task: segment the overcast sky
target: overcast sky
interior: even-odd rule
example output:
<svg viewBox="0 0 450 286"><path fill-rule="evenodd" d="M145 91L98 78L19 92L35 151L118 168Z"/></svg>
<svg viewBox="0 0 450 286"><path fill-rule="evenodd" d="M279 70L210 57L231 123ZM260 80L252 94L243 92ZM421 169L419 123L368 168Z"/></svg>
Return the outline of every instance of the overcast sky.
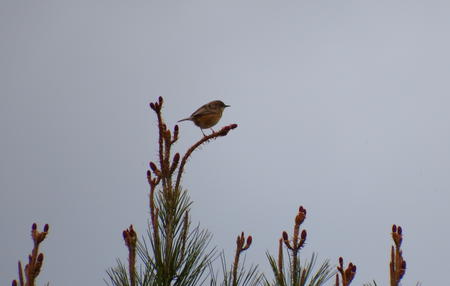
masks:
<svg viewBox="0 0 450 286"><path fill-rule="evenodd" d="M226 251L231 262L236 235L242 231L255 237L246 261L258 264L269 275L265 252L275 253L282 230L292 231L293 220L299 206L303 205L309 213L303 226L309 231L303 258L317 250L320 260L329 258L335 264L340 255L358 266L353 286L374 280L387 286L391 224L400 224L404 229L404 255L408 267L403 284L444 285L448 280L450 197L450 111L450 5L448 1L335 1L32 1L0 0L0 226L2 233L0 248L0 285L8 285L16 277L17 259L25 261L32 246L29 234L31 223L50 224L50 234L41 247L47 258L38 284L65 285L104 285L105 271L119 258L126 260L126 251L121 232L132 223L139 234L145 233L148 214L146 171L149 162L157 156L155 117L147 105L162 95L165 99L165 117L169 126L189 115L202 104L218 98L230 105L218 127L232 123L240 125L226 137L215 141L194 153L188 164L183 183L193 199L193 220L214 233L213 244ZM182 122L177 150L183 152L202 135L191 122Z"/></svg>

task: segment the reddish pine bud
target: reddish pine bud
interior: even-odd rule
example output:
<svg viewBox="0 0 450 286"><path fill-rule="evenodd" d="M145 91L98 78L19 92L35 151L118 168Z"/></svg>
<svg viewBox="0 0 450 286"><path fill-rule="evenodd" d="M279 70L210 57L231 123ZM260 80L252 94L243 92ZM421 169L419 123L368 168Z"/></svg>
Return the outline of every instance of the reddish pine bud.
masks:
<svg viewBox="0 0 450 286"><path fill-rule="evenodd" d="M43 253L40 253L37 258L38 263L39 262L42 262L44 260L44 256Z"/></svg>
<svg viewBox="0 0 450 286"><path fill-rule="evenodd" d="M357 265L352 265L351 263L352 267L352 272L356 272L357 267L355 266Z"/></svg>
<svg viewBox="0 0 450 286"><path fill-rule="evenodd" d="M157 99L159 100L159 104L162 105L163 103L163 98L161 96Z"/></svg>
<svg viewBox="0 0 450 286"><path fill-rule="evenodd" d="M302 240L306 240L307 234L306 230L303 230L301 234L301 238Z"/></svg>
<svg viewBox="0 0 450 286"><path fill-rule="evenodd" d="M49 228L49 225L47 224L45 224L44 228L44 232L48 232Z"/></svg>
<svg viewBox="0 0 450 286"><path fill-rule="evenodd" d="M248 248L251 244L252 242L252 236L248 236L246 244Z"/></svg>
<svg viewBox="0 0 450 286"><path fill-rule="evenodd" d="M399 235L402 235L402 230L401 226L398 226L397 231Z"/></svg>
<svg viewBox="0 0 450 286"><path fill-rule="evenodd" d="M288 235L286 231L283 231L282 235L283 239L284 240L288 240Z"/></svg>
<svg viewBox="0 0 450 286"><path fill-rule="evenodd" d="M174 133L177 133L179 131L179 127L180 126L176 125L174 127Z"/></svg>
<svg viewBox="0 0 450 286"><path fill-rule="evenodd" d="M37 225L38 224L34 223L32 225L32 230L36 230L37 229Z"/></svg>
<svg viewBox="0 0 450 286"><path fill-rule="evenodd" d="M394 224L392 227L392 232L396 233L397 231L397 226Z"/></svg>
<svg viewBox="0 0 450 286"><path fill-rule="evenodd" d="M217 132L221 135L219 136L226 136L228 133L230 129L228 128L230 127L225 127L223 128L219 131Z"/></svg>
<svg viewBox="0 0 450 286"><path fill-rule="evenodd" d="M298 226L302 224L305 219L305 214L301 212L299 212L295 219L295 224Z"/></svg>
<svg viewBox="0 0 450 286"><path fill-rule="evenodd" d="M301 214L298 214L295 218L295 223L297 226L301 224L302 222L302 218Z"/></svg>
<svg viewBox="0 0 450 286"><path fill-rule="evenodd" d="M154 103L150 103L150 107L154 110L155 110L155 106Z"/></svg>
<svg viewBox="0 0 450 286"><path fill-rule="evenodd" d="M151 173L150 170L147 170L147 177L150 178L151 177Z"/></svg>
<svg viewBox="0 0 450 286"><path fill-rule="evenodd" d="M17 286L18 285L16 280L13 280L12 282L12 286Z"/></svg>
<svg viewBox="0 0 450 286"><path fill-rule="evenodd" d="M177 152L174 156L172 164L170 168L170 173L172 174L176 169L178 165L180 158L180 154L178 153Z"/></svg>
<svg viewBox="0 0 450 286"><path fill-rule="evenodd" d="M123 234L124 241L125 239L126 241L128 234L126 230L125 229L122 234Z"/></svg>
<svg viewBox="0 0 450 286"><path fill-rule="evenodd" d="M151 169L155 172L157 171L157 169L156 165L152 162L151 161L149 165Z"/></svg>
<svg viewBox="0 0 450 286"><path fill-rule="evenodd" d="M403 260L402 263L401 267L402 269L406 269L406 261Z"/></svg>
<svg viewBox="0 0 450 286"><path fill-rule="evenodd" d="M342 267L343 265L343 258L341 257L339 257L339 263Z"/></svg>

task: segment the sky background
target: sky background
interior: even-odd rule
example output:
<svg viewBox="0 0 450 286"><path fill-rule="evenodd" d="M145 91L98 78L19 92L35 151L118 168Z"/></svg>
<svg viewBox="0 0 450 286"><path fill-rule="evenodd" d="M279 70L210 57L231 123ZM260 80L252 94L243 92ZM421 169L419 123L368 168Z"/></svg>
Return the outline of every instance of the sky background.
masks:
<svg viewBox="0 0 450 286"><path fill-rule="evenodd" d="M253 236L253 245L247 253L247 262L256 263L270 276L265 252L276 253L277 241L284 229L291 233L297 208L302 205L309 211L304 226L309 234L303 257L319 251L319 260L329 259L336 264L340 255L358 266L353 286L374 280L387 286L391 227L395 222L404 228L404 255L408 266L402 285L444 285L448 280L450 197L450 96L450 3L446 1L208 1L32 1L0 0L0 226L2 233L0 248L0 285L9 285L17 276L17 260L25 261L32 246L29 234L32 222L50 225L50 233L41 248L47 258L38 284L65 285L104 285L105 269L116 265L116 257L126 261L126 251L121 232L132 223L139 234L145 234L148 215L148 187L145 175L148 163L157 156L155 116L147 105L162 95L165 100L164 117L170 126L211 100L220 99L229 105L218 127L235 122L240 126L228 135L201 148L188 163L183 183L194 202L191 218L214 234L212 244L225 251L231 261L237 235L242 231ZM183 122L176 151L183 152L202 135L191 122Z"/></svg>

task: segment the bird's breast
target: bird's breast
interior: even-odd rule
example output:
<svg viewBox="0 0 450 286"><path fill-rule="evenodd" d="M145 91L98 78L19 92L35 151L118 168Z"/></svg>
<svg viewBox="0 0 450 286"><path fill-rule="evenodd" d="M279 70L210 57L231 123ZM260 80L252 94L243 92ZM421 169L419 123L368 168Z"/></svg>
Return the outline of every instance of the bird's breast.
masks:
<svg viewBox="0 0 450 286"><path fill-rule="evenodd" d="M203 129L205 129L213 127L220 119L222 114L221 112L217 112L217 113L206 114L199 116L193 118L193 122L199 127Z"/></svg>

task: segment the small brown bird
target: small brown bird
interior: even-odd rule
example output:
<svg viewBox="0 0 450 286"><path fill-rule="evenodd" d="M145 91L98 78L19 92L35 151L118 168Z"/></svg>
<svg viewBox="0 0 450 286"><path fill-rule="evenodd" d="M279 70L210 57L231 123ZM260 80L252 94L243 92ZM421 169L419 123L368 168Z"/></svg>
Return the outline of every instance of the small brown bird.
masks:
<svg viewBox="0 0 450 286"><path fill-rule="evenodd" d="M230 107L219 100L215 100L206 104L202 106L198 109L189 117L178 121L178 122L190 120L197 126L199 126L204 136L203 129L211 128L218 123L222 116L223 111L226 107Z"/></svg>

